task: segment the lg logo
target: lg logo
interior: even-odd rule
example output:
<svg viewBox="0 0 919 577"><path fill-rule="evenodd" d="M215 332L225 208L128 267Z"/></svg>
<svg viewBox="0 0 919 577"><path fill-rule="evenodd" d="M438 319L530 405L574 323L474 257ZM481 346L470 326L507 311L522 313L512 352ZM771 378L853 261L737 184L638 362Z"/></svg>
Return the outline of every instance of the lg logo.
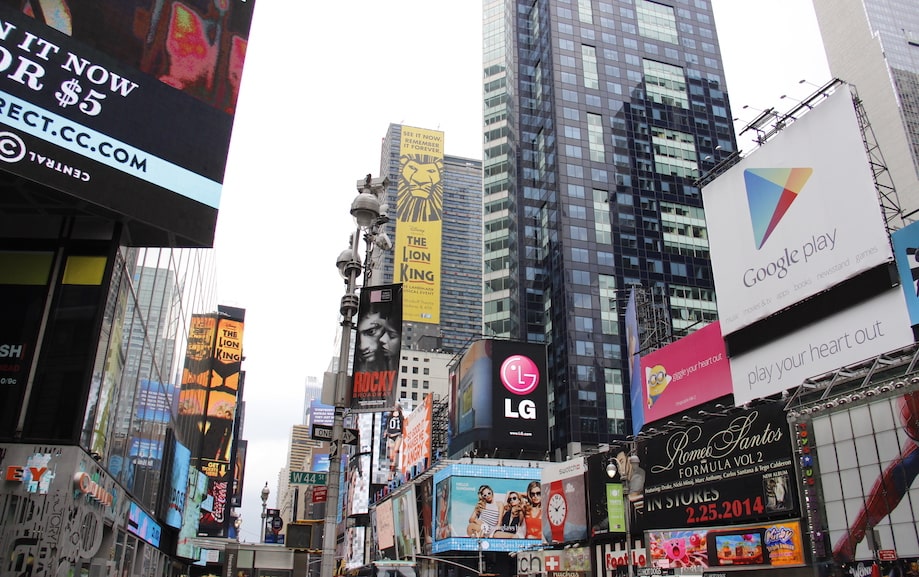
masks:
<svg viewBox="0 0 919 577"><path fill-rule="evenodd" d="M540 379L538 368L535 362L528 357L521 355L514 355L507 358L502 364L500 370L500 379L505 388L512 394L520 396L531 394L537 387ZM515 407L512 398L505 398L505 418L519 418L532 420L537 418L535 403L529 399L520 400Z"/></svg>

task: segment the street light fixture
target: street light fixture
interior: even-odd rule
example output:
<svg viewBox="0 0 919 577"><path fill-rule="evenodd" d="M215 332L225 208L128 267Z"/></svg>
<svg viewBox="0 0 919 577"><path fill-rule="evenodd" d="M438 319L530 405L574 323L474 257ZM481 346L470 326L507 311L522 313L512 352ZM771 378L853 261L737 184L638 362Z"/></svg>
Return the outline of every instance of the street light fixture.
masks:
<svg viewBox="0 0 919 577"><path fill-rule="evenodd" d="M267 481L264 487L261 491L262 510L261 515L262 524L261 535L261 542L265 543L267 531L267 513L266 511L267 503L270 493Z"/></svg>
<svg viewBox="0 0 919 577"><path fill-rule="evenodd" d="M334 413L332 435L329 453L329 471L327 479L326 512L324 522L320 577L332 577L334 573L337 538L337 510L340 487L341 452L344 414L351 396L348 367L354 318L358 311L360 301L357 295L357 281L361 271L365 272L365 286L372 267L370 255L374 245L372 240L380 231L380 227L388 221L382 209L381 199L389 182L386 177L374 179L369 173L364 180L357 183L359 193L352 203L350 211L356 223L349 247L338 256L336 264L344 280L346 288L340 306L342 332L338 364L333 396ZM359 254L359 244L362 233L366 234L368 257L366 265L362 265Z"/></svg>
<svg viewBox="0 0 919 577"><path fill-rule="evenodd" d="M627 460L628 464L624 467L620 467L618 460L614 457L608 463L606 469L607 476L611 479L619 478L622 483L622 490L625 510L624 519L626 562L628 577L634 577L633 560L631 538L631 529L632 495L640 495L644 488L645 476L644 470L640 466L640 458L635 454L630 454Z"/></svg>

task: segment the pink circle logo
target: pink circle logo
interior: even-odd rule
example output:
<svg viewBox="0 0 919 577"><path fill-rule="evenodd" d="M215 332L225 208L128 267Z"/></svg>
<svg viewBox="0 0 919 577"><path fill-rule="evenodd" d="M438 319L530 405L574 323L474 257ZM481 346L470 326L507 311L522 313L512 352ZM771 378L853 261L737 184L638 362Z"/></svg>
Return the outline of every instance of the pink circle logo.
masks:
<svg viewBox="0 0 919 577"><path fill-rule="evenodd" d="M502 383L507 390L516 395L525 395L530 393L538 386L540 378L537 366L533 360L528 357L521 355L512 355L503 362L500 369L500 376Z"/></svg>

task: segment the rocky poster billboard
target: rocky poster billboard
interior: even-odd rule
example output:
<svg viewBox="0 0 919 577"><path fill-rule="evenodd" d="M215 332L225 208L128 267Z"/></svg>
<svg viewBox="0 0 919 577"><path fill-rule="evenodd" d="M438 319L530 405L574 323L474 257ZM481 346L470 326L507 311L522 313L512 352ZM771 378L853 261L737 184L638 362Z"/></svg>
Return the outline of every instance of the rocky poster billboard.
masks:
<svg viewBox="0 0 919 577"><path fill-rule="evenodd" d="M351 398L351 410L356 411L381 411L394 408L396 404L396 383L401 357L402 305L402 284L365 287L361 292L356 331Z"/></svg>

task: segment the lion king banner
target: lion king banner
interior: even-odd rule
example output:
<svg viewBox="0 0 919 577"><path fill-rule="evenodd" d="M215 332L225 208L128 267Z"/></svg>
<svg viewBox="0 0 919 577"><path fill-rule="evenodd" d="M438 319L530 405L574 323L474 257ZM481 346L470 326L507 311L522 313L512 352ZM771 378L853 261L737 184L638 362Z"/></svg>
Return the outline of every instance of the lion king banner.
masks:
<svg viewBox="0 0 919 577"><path fill-rule="evenodd" d="M404 321L439 324L440 310L441 257L444 175L443 156L444 132L426 130L403 126L401 134L400 157L400 172L398 182L396 232L394 263L394 281L403 284L404 298Z"/></svg>

